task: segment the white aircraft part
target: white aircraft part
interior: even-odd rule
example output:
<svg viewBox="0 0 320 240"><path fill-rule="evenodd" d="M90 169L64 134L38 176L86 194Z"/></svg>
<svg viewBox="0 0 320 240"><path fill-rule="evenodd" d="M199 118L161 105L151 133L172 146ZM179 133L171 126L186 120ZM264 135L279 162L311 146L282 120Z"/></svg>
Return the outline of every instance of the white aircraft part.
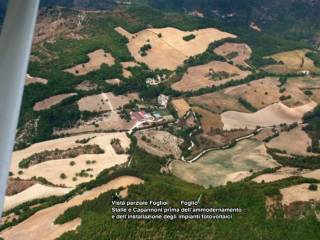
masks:
<svg viewBox="0 0 320 240"><path fill-rule="evenodd" d="M8 5L7 11L0 39L0 55L1 53L0 63L0 147L0 217L2 212L4 203L4 199L13 148L15 140L15 136L21 104L26 74L31 50L32 42L36 20L39 4L39 0L11 0Z"/></svg>

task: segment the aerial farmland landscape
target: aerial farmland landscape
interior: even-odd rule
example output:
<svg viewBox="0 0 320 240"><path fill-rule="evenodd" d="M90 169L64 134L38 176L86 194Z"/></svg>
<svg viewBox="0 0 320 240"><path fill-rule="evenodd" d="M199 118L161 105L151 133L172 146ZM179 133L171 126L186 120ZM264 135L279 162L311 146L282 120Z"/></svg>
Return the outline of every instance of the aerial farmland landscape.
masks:
<svg viewBox="0 0 320 240"><path fill-rule="evenodd" d="M206 239L237 240L320 239L320 1L302 0L200 0L196 1L162 0L101 0L55 1L43 0L40 5L29 64L24 84L24 93L12 156L3 212L0 223L0 240L76 240L102 239L115 240ZM168 221L163 213L160 222L140 209L146 218L131 220L119 217L115 212L115 201L124 202L155 201L166 202L166 209L182 211L182 203L188 201L194 203L188 211L208 209L239 209L227 220L216 219L207 220L185 219L173 214ZM2 23L7 1L0 0L0 18Z"/></svg>

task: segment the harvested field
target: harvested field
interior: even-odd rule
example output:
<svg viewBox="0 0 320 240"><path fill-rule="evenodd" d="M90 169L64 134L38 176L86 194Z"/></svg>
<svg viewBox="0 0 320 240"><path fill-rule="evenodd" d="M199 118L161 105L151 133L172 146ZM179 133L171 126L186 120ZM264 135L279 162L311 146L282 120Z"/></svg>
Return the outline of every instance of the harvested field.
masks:
<svg viewBox="0 0 320 240"><path fill-rule="evenodd" d="M21 204L32 200L50 197L51 196L61 196L66 194L72 190L72 188L64 188L49 186L42 185L37 183L24 190L23 191L11 196L6 196L5 199L4 211L6 211L15 207Z"/></svg>
<svg viewBox="0 0 320 240"><path fill-rule="evenodd" d="M38 83L46 85L48 82L48 80L46 79L35 77L31 77L31 76L27 74L25 81L25 86L27 86L33 84Z"/></svg>
<svg viewBox="0 0 320 240"><path fill-rule="evenodd" d="M123 28L121 27L116 27L115 30L116 31L120 34L128 39L132 38L134 36Z"/></svg>
<svg viewBox="0 0 320 240"><path fill-rule="evenodd" d="M104 150L100 148L100 146L96 144L93 145L87 144L86 145L70 148L63 150L56 149L54 150L46 150L33 154L29 157L25 158L19 163L19 167L22 168L28 168L35 165L48 161L55 160L71 158L75 158L81 155L94 154L92 155L99 154L103 154ZM80 143L78 140L76 143Z"/></svg>
<svg viewBox="0 0 320 240"><path fill-rule="evenodd" d="M281 103L276 103L254 113L246 113L231 111L225 112L221 114L222 120L225 130L238 129L246 129L244 128L254 129L258 126L264 127L268 127L284 123L291 124L295 122L301 122L302 118L306 112L313 110L317 105L314 101L299 107L294 108L290 108Z"/></svg>
<svg viewBox="0 0 320 240"><path fill-rule="evenodd" d="M120 27L114 29L129 40L128 46L129 50L136 61L145 63L153 70L158 69L156 68L162 69L175 70L180 65L182 65L185 60L192 56L205 52L210 43L226 38L236 38L237 36L219 30L214 28L201 29L190 32L181 31L181 30L169 27L158 29L148 29L132 34ZM146 56L140 56L140 48L147 44L150 44L152 48L148 51ZM196 36L193 40L189 41L182 40L184 37L192 34Z"/></svg>
<svg viewBox="0 0 320 240"><path fill-rule="evenodd" d="M285 96L290 95L292 98L283 102L286 106L295 107L309 103L310 99L304 94L303 89L306 85L297 81L291 80L285 85L286 91L282 94L280 94L279 84L280 83L277 78L266 77L246 84L242 84L238 86L232 87L217 92L189 98L189 102L194 106L200 106L210 111L221 113L225 111L230 111L249 112L239 101L240 96L243 99L256 109L262 109L268 106L279 102L280 96L285 95Z"/></svg>
<svg viewBox="0 0 320 240"><path fill-rule="evenodd" d="M320 78L318 77L307 77L303 78L298 78L290 80L290 83L300 89L300 93L302 92L304 95L306 91L310 93L308 97L310 99L320 104Z"/></svg>
<svg viewBox="0 0 320 240"><path fill-rule="evenodd" d="M40 111L50 109L51 107L56 105L60 103L64 100L73 96L78 95L75 93L70 93L66 94L62 94L50 97L42 101L36 103L33 108L34 111Z"/></svg>
<svg viewBox="0 0 320 240"><path fill-rule="evenodd" d="M315 154L307 152L308 145L309 146L311 146L311 140L306 132L302 130L302 126L300 126L288 132L282 132L279 137L272 139L267 145L268 148L272 148L282 150L287 152L288 154L299 155L307 156L311 156L315 155Z"/></svg>
<svg viewBox="0 0 320 240"><path fill-rule="evenodd" d="M285 86L285 90L282 95L285 96L291 96L291 98L287 100L283 101L283 103L290 107L293 107L300 106L309 102L310 102L310 97L305 94L303 89L298 86L300 85L293 84L295 83L289 81Z"/></svg>
<svg viewBox="0 0 320 240"><path fill-rule="evenodd" d="M284 64L271 65L264 68L264 70L273 72L282 73L290 72L303 71L313 71L317 70L315 66L313 61L305 56L307 52L311 51L306 49L300 49L302 50L297 50L285 52L283 52L270 56L270 58L272 58L277 61L282 63Z"/></svg>
<svg viewBox="0 0 320 240"><path fill-rule="evenodd" d="M176 100L172 100L172 102L171 102L176 111L177 111L179 118L182 118L191 108L187 101L184 99L174 99Z"/></svg>
<svg viewBox="0 0 320 240"><path fill-rule="evenodd" d="M202 108L198 107L192 107L193 111L201 115L200 119L201 125L203 129L204 133L206 133L208 134L212 132L212 129L223 129L223 123L222 123L220 115L208 111Z"/></svg>
<svg viewBox="0 0 320 240"><path fill-rule="evenodd" d="M128 103L132 100L138 100L139 98L137 94L120 95L118 96L113 95L113 93L102 93L102 94L84 97L78 101L78 104L80 111L101 112L109 111L113 111L119 108Z"/></svg>
<svg viewBox="0 0 320 240"><path fill-rule="evenodd" d="M155 155L161 157L172 155L176 158L174 159L179 159L182 153L179 147L184 141L169 133L164 131L148 130L142 130L144 131L139 131L134 135L137 137L138 141L138 146L143 149L147 152L153 155Z"/></svg>
<svg viewBox="0 0 320 240"><path fill-rule="evenodd" d="M213 52L224 57L225 57L233 61L235 65L240 65L244 66L249 67L249 66L246 61L250 59L252 52L251 48L246 44L240 43L226 43L213 50L215 51Z"/></svg>
<svg viewBox="0 0 320 240"><path fill-rule="evenodd" d="M273 129L271 128L265 128L261 130L254 138L259 141L261 142L266 140L267 139L268 139L274 135Z"/></svg>
<svg viewBox="0 0 320 240"><path fill-rule="evenodd" d="M118 86L123 82L119 79L117 78L113 79L106 80L106 83L111 85Z"/></svg>
<svg viewBox="0 0 320 240"><path fill-rule="evenodd" d="M226 62L213 61L207 64L198 66L190 67L184 75L182 79L171 86L174 90L183 92L199 90L199 89L204 88L223 85L232 80L240 80L246 77L252 73L248 71L242 71L237 67Z"/></svg>
<svg viewBox="0 0 320 240"><path fill-rule="evenodd" d="M221 147L232 144L235 140L249 135L253 133L253 130L238 130L226 131L222 132L218 127L218 129L212 128L214 129L210 129L210 132L200 134L198 138L201 143L209 148L210 147Z"/></svg>
<svg viewBox="0 0 320 240"><path fill-rule="evenodd" d="M311 178L315 179L320 180L320 170L318 169L319 170L315 170L308 172L304 173L302 176L306 178Z"/></svg>
<svg viewBox="0 0 320 240"><path fill-rule="evenodd" d="M72 128L68 129L60 129L55 131L53 135L70 134L78 134L99 131L115 131L113 130L122 131L126 131L130 129L136 124L132 121L128 121L126 120L121 118L119 114L115 111L111 112L103 113L103 115L101 115L87 121L82 121Z"/></svg>
<svg viewBox="0 0 320 240"><path fill-rule="evenodd" d="M266 168L272 168L278 166L278 165L266 152L264 145L256 141L250 140L245 140L240 142L234 147L230 149L209 152L198 160L198 161L192 164L180 161L174 161L172 164L172 171L174 175L186 181L202 185L206 187L223 185L230 181L239 181L246 177L250 176L253 173L249 171L259 171Z"/></svg>
<svg viewBox="0 0 320 240"><path fill-rule="evenodd" d="M112 107L109 101L107 94L103 93L102 94L90 96L87 96L83 98L78 101L79 110L81 111L100 112L111 111Z"/></svg>
<svg viewBox="0 0 320 240"><path fill-rule="evenodd" d="M125 133L101 133L99 134L89 134L73 136L34 144L27 148L13 153L11 165L11 171L14 175L18 175L19 170L24 172L18 176L22 179L30 179L33 177L42 177L46 179L50 182L57 185L64 185L68 187L73 187L81 183L89 181L94 178L103 170L111 167L115 165L125 163L127 160L128 155L120 155L116 154L110 143L113 138L118 138L121 142L121 146L125 149L129 147L130 141ZM78 156L75 158L68 158L43 162L30 167L27 169L22 169L18 167L21 160L29 157L36 153L42 152L45 149L51 151L56 149L65 150L79 146L84 146L84 144L75 142L78 140L95 137L88 144L95 144L100 146L100 148L104 150L104 154L86 154ZM78 177L75 181L73 178L82 170L89 168L93 169L88 173L93 177ZM87 164L88 160L92 161L96 161L95 164ZM62 173L65 174L65 178L60 177ZM75 164L73 165L69 164L72 160Z"/></svg>
<svg viewBox="0 0 320 240"><path fill-rule="evenodd" d="M116 96L112 93L107 93L107 96L109 100L112 105L112 108L115 110L121 108L126 104L130 102L130 101L139 100L139 95L136 93L130 93L126 95L120 95Z"/></svg>
<svg viewBox="0 0 320 240"><path fill-rule="evenodd" d="M255 109L261 109L266 107L272 104L279 102L280 94L278 85L280 84L277 78L271 78L267 77L267 78L262 79L250 82L250 83L228 88L224 92L224 93L238 100L240 97L252 105Z"/></svg>
<svg viewBox="0 0 320 240"><path fill-rule="evenodd" d="M89 91L97 89L98 85L87 80L88 81L85 81L81 83L76 86L76 90L85 91Z"/></svg>
<svg viewBox="0 0 320 240"><path fill-rule="evenodd" d="M9 179L7 185L6 196L11 196L19 193L29 188L37 183L36 181L32 180L27 180L13 179Z"/></svg>
<svg viewBox="0 0 320 240"><path fill-rule="evenodd" d="M285 85L284 86L286 90L286 91L282 94L286 96L290 95L291 97L292 98L283 102L288 106L292 107L308 103L310 100L314 100L315 102L319 103L319 98L318 100L319 95L317 95L317 92L320 88L320 83L319 78L315 77L311 77L305 76L307 77L301 77L289 79ZM306 95L305 92L307 90L312 92L311 96Z"/></svg>
<svg viewBox="0 0 320 240"><path fill-rule="evenodd" d="M81 223L81 219L76 219L70 222L66 223L62 225L55 225L54 222L57 217L62 214L68 209L75 206L81 205L84 201L88 201L92 200L96 198L101 194L109 191L114 189L125 188L131 185L135 185L144 184L143 180L136 177L127 176L123 176L113 180L108 183L93 189L75 197L68 201L60 204L58 204L40 211L36 213L29 218L23 222L11 228L7 229L0 233L0 237L1 237L7 240L30 240L41 239L52 240L57 238L67 231L75 230Z"/></svg>
<svg viewBox="0 0 320 240"><path fill-rule="evenodd" d="M291 177L298 176L307 178L311 178L315 179L320 180L320 170L303 170L295 168L289 167L283 167L273 173L263 174L252 180L258 183L266 182L264 183L266 183L278 181L284 179Z"/></svg>
<svg viewBox="0 0 320 240"><path fill-rule="evenodd" d="M132 74L128 68L132 67L136 67L140 65L139 64L135 62L131 62L133 61L129 62L121 62L121 64L123 68L123 75L125 78L129 78L133 75Z"/></svg>
<svg viewBox="0 0 320 240"><path fill-rule="evenodd" d="M225 111L231 110L235 111L244 112L248 112L248 110L243 106L239 103L238 99L236 99L226 94L221 91L218 92L206 94L200 96L192 97L188 100L192 106L198 106L215 113L222 113Z"/></svg>
<svg viewBox="0 0 320 240"><path fill-rule="evenodd" d="M319 202L320 200L320 191L311 191L308 189L310 184L302 184L293 186L281 189L280 191L283 197L282 200L282 205L285 206L289 206L293 203L298 202L307 202L314 201ZM318 188L320 188L320 184L317 184Z"/></svg>
<svg viewBox="0 0 320 240"><path fill-rule="evenodd" d="M113 57L110 53L105 53L104 49L100 49L88 54L89 59L89 63L80 64L71 68L63 70L67 72L71 73L77 76L85 75L92 71L94 71L99 70L102 64L106 64L110 66L114 64L115 63L115 59Z"/></svg>

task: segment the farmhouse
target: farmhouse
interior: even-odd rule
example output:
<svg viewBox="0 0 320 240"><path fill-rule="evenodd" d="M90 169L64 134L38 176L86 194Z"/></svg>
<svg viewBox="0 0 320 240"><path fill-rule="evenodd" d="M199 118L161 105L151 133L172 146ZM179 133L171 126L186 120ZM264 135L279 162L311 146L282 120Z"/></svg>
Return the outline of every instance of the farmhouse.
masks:
<svg viewBox="0 0 320 240"><path fill-rule="evenodd" d="M158 103L161 107L166 108L167 108L167 107L170 97L163 94L160 94L158 97Z"/></svg>
<svg viewBox="0 0 320 240"><path fill-rule="evenodd" d="M160 84L167 79L167 75L165 74L161 75L157 75L156 77L152 78L147 78L146 80L146 84L151 86L155 86Z"/></svg>
<svg viewBox="0 0 320 240"><path fill-rule="evenodd" d="M137 112L131 112L130 115L131 115L131 119L136 122L144 121L153 120L153 116L151 114L147 113L144 111L141 111Z"/></svg>

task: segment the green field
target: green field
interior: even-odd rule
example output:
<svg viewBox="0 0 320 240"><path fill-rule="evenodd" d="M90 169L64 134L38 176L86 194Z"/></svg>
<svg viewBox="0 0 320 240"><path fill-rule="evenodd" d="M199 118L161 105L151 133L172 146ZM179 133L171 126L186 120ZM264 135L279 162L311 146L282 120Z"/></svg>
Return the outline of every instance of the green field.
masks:
<svg viewBox="0 0 320 240"><path fill-rule="evenodd" d="M188 182L192 182L206 187L222 185L226 183L228 174L240 172L260 171L266 168L273 168L277 166L275 161L263 151L263 144L252 140L244 140L231 149L215 151L211 151L202 157L197 161L191 164L180 161L174 161L172 164L172 170L174 175Z"/></svg>
<svg viewBox="0 0 320 240"><path fill-rule="evenodd" d="M286 239L295 240L305 239L316 240L320 238L320 225L312 212L308 212L303 219L287 219L283 217L283 212L280 208L276 217L271 219L266 218L265 200L266 196L277 194L281 188L305 182L316 182L316 181L299 178L290 179L270 184L259 184L249 181L240 182L221 187L205 189L200 186L185 182L173 176L159 174L159 164L162 160L149 155L139 150L135 150L135 163L133 169L144 172L145 184L131 187L129 191L128 199L135 200L155 199L169 201L169 206L178 207L180 200L197 200L202 193L200 207L237 207L243 209L243 213L237 215L230 221L116 221L111 219L111 192L103 194L98 198L85 203L79 207L72 208L59 218L61 225L78 217L82 220L81 226L75 231L66 233L58 239L63 240L83 240L92 239L125 240L130 239L167 240L178 239L191 240L195 239L218 240L282 240Z"/></svg>

